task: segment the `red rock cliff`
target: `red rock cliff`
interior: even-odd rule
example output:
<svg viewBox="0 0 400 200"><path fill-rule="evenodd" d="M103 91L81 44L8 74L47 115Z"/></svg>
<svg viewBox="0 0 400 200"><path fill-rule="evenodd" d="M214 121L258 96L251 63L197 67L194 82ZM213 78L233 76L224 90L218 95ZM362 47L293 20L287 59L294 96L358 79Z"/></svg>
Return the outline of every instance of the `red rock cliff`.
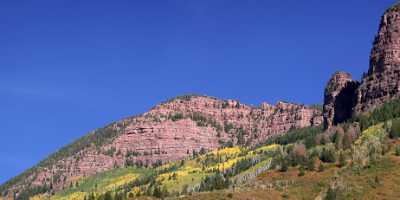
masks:
<svg viewBox="0 0 400 200"><path fill-rule="evenodd" d="M387 101L400 97L400 6L398 3L388 10L382 17L378 33L375 39L370 58L370 66L367 74L363 77L361 86L358 90L358 100L356 108L356 112L362 112L369 111L373 109Z"/></svg>
<svg viewBox="0 0 400 200"><path fill-rule="evenodd" d="M134 163L146 165L169 162L184 158L202 150L212 150L227 144L255 145L274 135L284 133L293 128L298 128L321 125L322 121L321 111L301 105L279 102L275 106L264 103L259 107L252 107L233 100L226 101L204 96L185 96L159 105L143 115L123 120L113 125L112 130L121 132L106 144L99 146L89 145L73 155L57 160L51 165L41 168L30 176L25 182L16 184L15 189L22 187L29 182L33 182L33 186L51 182L57 190L68 186L73 177L90 175L130 163Z"/></svg>

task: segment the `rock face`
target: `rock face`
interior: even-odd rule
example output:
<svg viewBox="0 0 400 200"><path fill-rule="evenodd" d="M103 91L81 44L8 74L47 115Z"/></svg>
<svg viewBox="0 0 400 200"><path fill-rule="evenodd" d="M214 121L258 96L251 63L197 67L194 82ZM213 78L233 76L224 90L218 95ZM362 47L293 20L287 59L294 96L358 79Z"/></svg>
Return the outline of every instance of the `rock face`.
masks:
<svg viewBox="0 0 400 200"><path fill-rule="evenodd" d="M324 109L324 127L329 128L333 125L344 121L350 118L352 114L358 114L370 111L388 101L395 99L400 98L400 4L397 3L385 12L382 17L378 33L375 38L370 57L370 64L368 73L364 74L360 85L352 80L350 74L341 72L334 74L325 90Z"/></svg>
<svg viewBox="0 0 400 200"><path fill-rule="evenodd" d="M107 142L96 146L89 142L74 154L59 159L51 158L52 162L41 166L22 181L14 184L8 191L19 191L28 184L36 185L51 184L56 190L68 187L71 181L79 177L89 176L116 167L134 163L141 165L153 165L181 159L201 151L214 149L228 144L255 145L274 135L284 133L293 128L299 128L311 126L318 126L322 124L322 111L293 103L279 102L275 105L264 103L259 107L252 107L233 100L220 100L215 98L200 96L183 96L159 105L140 116L129 118L116 123L106 129L101 135L106 135L113 132L118 133Z"/></svg>
<svg viewBox="0 0 400 200"><path fill-rule="evenodd" d="M325 129L328 129L335 125L344 121L351 117L353 108L356 102L356 90L359 85L357 81L352 80L352 76L348 73L344 72L336 72L331 78L328 83L325 89L324 96L324 104L323 109L324 125Z"/></svg>
<svg viewBox="0 0 400 200"><path fill-rule="evenodd" d="M373 109L387 101L400 97L400 5L396 4L385 13L382 18L377 36L375 38L373 47L370 58L370 66L367 74L364 75L361 86L358 90L358 100L356 108L357 113L368 111Z"/></svg>

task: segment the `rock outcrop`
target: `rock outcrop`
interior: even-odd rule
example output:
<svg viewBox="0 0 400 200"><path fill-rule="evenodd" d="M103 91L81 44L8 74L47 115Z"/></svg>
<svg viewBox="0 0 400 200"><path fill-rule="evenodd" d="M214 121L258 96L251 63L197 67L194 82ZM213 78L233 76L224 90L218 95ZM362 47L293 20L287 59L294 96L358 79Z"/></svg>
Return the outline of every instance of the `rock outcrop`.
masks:
<svg viewBox="0 0 400 200"><path fill-rule="evenodd" d="M350 118L352 114L358 114L370 111L388 101L400 98L400 4L397 3L385 12L382 17L378 33L375 38L370 57L370 64L368 73L364 74L360 84L352 80L350 74L344 73L336 73L329 82L325 91L324 108L324 127L329 128L333 125L344 121Z"/></svg>
<svg viewBox="0 0 400 200"><path fill-rule="evenodd" d="M396 4L385 13L382 18L377 36L375 38L370 58L370 66L367 74L363 75L362 83L358 91L358 101L355 109L357 113L369 111L377 107L390 100L395 99L400 97L400 5Z"/></svg>
<svg viewBox="0 0 400 200"><path fill-rule="evenodd" d="M212 150L225 145L235 144L251 146L261 143L269 137L287 132L291 129L312 126L318 126L322 124L322 112L317 109L291 103L279 102L275 105L264 103L259 107L245 105L233 100L221 100L214 98L202 96L183 96L159 105L140 116L129 118L113 124L95 137L91 133L92 140L80 140L76 144L83 147L76 150L76 145L68 148L68 151L75 150L74 154L61 157L52 156L32 173L22 181L13 184L9 191L21 191L26 185L37 186L47 184L58 190L67 187L77 177L83 177L88 176L117 167L131 164L146 165L154 165L178 160L199 152ZM98 138L106 135L115 135L104 140L108 142L97 142ZM92 145L96 142L100 145Z"/></svg>
<svg viewBox="0 0 400 200"><path fill-rule="evenodd" d="M353 80L351 74L344 72L336 72L331 78L328 83L325 89L324 96L324 104L323 109L324 125L325 129L329 129L333 126L343 122L352 116L352 112L356 102L356 90L360 84L358 82Z"/></svg>

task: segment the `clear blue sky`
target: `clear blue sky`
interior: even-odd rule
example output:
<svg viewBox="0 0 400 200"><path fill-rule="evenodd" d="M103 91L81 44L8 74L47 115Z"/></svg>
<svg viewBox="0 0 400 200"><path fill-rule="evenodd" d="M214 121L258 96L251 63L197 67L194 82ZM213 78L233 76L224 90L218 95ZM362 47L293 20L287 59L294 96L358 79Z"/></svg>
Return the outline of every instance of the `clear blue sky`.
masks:
<svg viewBox="0 0 400 200"><path fill-rule="evenodd" d="M91 1L65 0L8 0L0 3L0 183L20 173L59 148L71 142L93 129L124 117L144 112L156 104L169 98L186 93L196 93L225 98L237 99L245 103L257 105L263 101L275 103L278 99L309 104L322 102L323 88L331 74L337 70L346 70L358 78L367 70L370 48L382 14L395 0L337 0L333 1L309 0L305 1L291 0L254 0L250 1L230 0L169 0L123 1L95 0Z"/></svg>

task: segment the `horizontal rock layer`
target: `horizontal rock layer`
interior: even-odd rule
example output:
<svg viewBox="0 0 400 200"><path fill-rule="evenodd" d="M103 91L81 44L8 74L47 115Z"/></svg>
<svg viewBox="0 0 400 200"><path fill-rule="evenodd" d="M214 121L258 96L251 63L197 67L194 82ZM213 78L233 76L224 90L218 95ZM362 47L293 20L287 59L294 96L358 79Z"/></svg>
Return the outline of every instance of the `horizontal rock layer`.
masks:
<svg viewBox="0 0 400 200"><path fill-rule="evenodd" d="M322 114L320 110L300 105L282 102L272 105L264 103L259 107L252 107L233 100L220 100L215 98L200 96L184 96L159 105L140 116L126 119L114 124L112 130L120 133L106 143L99 146L89 145L73 155L57 160L50 165L41 168L24 181L16 184L10 190L19 191L31 182L33 186L51 183L56 190L68 187L70 183L78 178L91 175L130 163L149 165L163 163L178 160L201 151L216 149L221 146L231 143L251 146L262 142L271 136L284 133L291 129L312 126L318 126L322 124Z"/></svg>

